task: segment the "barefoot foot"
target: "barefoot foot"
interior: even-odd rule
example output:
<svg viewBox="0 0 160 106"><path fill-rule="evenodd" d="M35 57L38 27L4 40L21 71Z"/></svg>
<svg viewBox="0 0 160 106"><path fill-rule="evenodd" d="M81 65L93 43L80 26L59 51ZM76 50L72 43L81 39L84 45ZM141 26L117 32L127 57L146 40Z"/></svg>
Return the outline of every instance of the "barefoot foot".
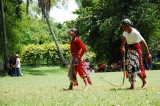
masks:
<svg viewBox="0 0 160 106"><path fill-rule="evenodd" d="M89 87L87 85L85 89L84 90L84 91L88 91Z"/></svg>
<svg viewBox="0 0 160 106"><path fill-rule="evenodd" d="M147 86L147 82L144 82L142 86L142 89L145 89Z"/></svg>

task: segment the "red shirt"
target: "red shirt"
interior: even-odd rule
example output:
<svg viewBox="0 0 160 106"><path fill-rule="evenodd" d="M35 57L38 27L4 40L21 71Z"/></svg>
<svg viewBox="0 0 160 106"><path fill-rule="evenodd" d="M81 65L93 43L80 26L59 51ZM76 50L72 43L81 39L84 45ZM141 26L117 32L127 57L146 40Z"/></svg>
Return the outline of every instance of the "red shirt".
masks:
<svg viewBox="0 0 160 106"><path fill-rule="evenodd" d="M70 48L70 50L71 54L75 54L76 52L76 56L78 56L82 57L84 53L85 53L87 49L85 45L83 43L80 38L76 37L74 41L71 41Z"/></svg>

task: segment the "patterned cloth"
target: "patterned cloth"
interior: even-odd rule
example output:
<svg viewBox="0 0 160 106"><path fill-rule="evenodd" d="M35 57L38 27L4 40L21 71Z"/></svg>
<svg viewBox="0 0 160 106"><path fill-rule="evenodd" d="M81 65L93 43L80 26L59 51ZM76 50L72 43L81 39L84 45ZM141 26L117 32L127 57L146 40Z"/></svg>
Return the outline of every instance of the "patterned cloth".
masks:
<svg viewBox="0 0 160 106"><path fill-rule="evenodd" d="M75 67L73 63L74 60L73 57L70 63L70 67L68 72L68 76L71 83L72 82L73 84L77 83L77 79L76 74Z"/></svg>
<svg viewBox="0 0 160 106"><path fill-rule="evenodd" d="M72 58L70 65L70 67L68 72L68 76L70 80L70 82L71 82L75 85L73 86L78 86L77 75L76 77L77 73L78 73L81 78L82 78L86 77L89 84L93 84L92 83L89 76L87 72L87 68L86 70L84 63L81 61L80 60L79 64L74 64L75 58Z"/></svg>
<svg viewBox="0 0 160 106"><path fill-rule="evenodd" d="M132 83L136 81L136 74L141 73L139 61L139 55L137 50L128 50L127 55L127 70L130 84L131 83Z"/></svg>

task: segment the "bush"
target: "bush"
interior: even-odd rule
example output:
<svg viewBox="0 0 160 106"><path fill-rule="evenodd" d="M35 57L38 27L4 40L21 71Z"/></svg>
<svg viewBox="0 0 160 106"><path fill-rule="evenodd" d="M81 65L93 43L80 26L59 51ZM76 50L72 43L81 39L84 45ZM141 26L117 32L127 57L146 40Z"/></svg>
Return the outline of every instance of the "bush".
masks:
<svg viewBox="0 0 160 106"><path fill-rule="evenodd" d="M51 44L34 45L33 44L31 45L25 46L22 50L21 55L21 59L23 64L36 66L37 65L44 64L51 65L55 64L59 64L59 59L60 61L57 48L55 44L53 43L49 43ZM64 44L66 45L60 45L62 50L63 55L65 59L69 59L70 52L69 49L69 44Z"/></svg>

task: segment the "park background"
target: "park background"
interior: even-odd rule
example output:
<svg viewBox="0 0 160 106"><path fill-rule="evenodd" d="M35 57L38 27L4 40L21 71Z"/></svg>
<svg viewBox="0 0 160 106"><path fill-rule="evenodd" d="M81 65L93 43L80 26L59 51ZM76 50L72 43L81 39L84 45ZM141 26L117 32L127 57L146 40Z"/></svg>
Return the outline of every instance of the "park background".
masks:
<svg viewBox="0 0 160 106"><path fill-rule="evenodd" d="M130 105L136 103L139 105L159 105L159 77L160 43L160 0L86 0L75 0L79 8L72 12L77 15L76 19L63 22L56 22L49 14L50 7L66 8L66 9L70 7L67 0L4 0L0 0L0 26L0 38L1 42L0 47L1 52L0 56L1 78L0 77L1 90L0 105L52 105L71 105L85 105L83 104L90 105ZM148 77L150 84L147 90L141 91L139 87L134 91L126 91L125 89L129 86L128 83L122 88L115 88L98 79L101 76L108 76L108 80L112 81L118 84L121 83L120 77L121 73L116 72L112 73L102 73L90 74L95 84L88 94L84 93L81 87L76 89L73 93L69 92L62 92L63 85L65 88L69 82L67 76L68 65L66 66L70 59L69 46L70 38L68 34L69 29L75 26L79 27L81 30L81 35L80 37L87 46L88 49L84 57L89 59L91 63L96 66L104 61L108 66L121 60L120 47L122 35L121 22L123 18L128 18L133 22L133 26L140 31L141 34L145 39L148 44L151 53L153 57L156 68L152 71L147 71ZM21 58L23 77L14 78L7 76L8 65L9 57L15 53L19 55ZM137 86L141 86L141 82L137 82ZM131 92L135 94L134 98L133 100ZM90 99L95 101L89 104ZM95 94L96 98L92 98ZM61 17L65 17L60 14ZM64 57L65 61L62 61ZM65 101L67 102L60 102Z"/></svg>

